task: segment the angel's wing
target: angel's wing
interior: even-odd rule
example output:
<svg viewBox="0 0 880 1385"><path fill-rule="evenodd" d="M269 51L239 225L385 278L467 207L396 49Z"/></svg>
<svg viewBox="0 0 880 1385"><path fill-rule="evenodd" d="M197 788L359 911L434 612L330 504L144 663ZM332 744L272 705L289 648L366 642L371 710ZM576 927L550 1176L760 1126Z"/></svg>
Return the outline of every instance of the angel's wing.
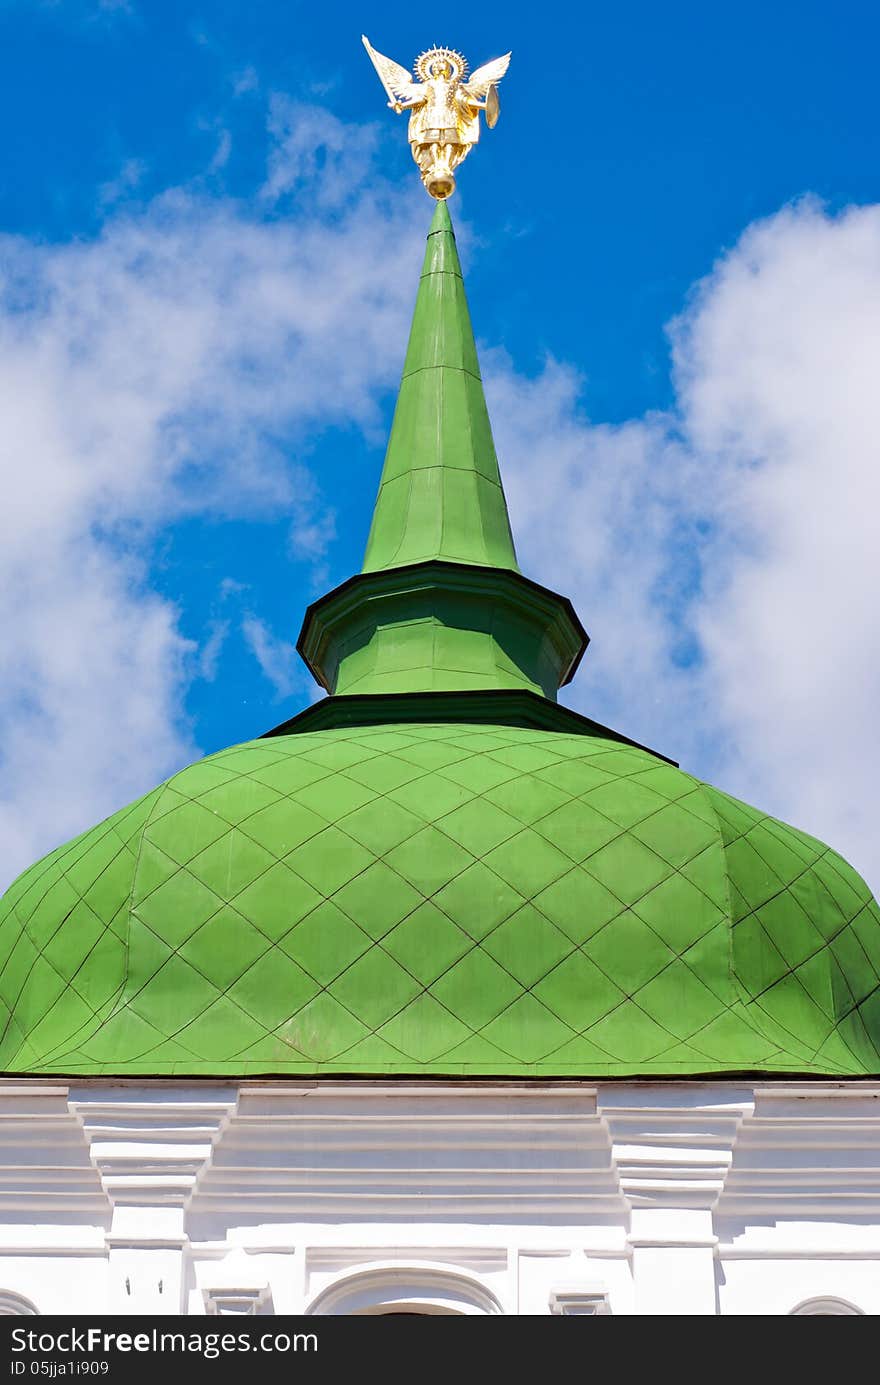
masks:
<svg viewBox="0 0 880 1385"><path fill-rule="evenodd" d="M498 83L504 76L508 68L511 56L510 52L504 56L489 62L475 70L467 83L462 85L461 89L469 95L479 99L486 97L490 86Z"/></svg>
<svg viewBox="0 0 880 1385"><path fill-rule="evenodd" d="M419 84L414 83L411 75L407 69L373 49L366 36L362 34L362 41L386 92L392 100L410 100L418 95L420 88Z"/></svg>

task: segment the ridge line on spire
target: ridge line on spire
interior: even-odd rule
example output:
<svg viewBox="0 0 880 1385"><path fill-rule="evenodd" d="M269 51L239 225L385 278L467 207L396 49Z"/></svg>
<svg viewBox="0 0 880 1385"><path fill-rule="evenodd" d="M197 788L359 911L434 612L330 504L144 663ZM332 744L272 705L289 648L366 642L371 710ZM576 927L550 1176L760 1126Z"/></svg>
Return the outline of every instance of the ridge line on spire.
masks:
<svg viewBox="0 0 880 1385"><path fill-rule="evenodd" d="M455 371L459 373L467 375L478 383L482 385L482 375L476 374L465 366L455 366L440 364L430 364L416 367L410 370L404 369L401 379L410 379L421 373L429 371L446 370Z"/></svg>

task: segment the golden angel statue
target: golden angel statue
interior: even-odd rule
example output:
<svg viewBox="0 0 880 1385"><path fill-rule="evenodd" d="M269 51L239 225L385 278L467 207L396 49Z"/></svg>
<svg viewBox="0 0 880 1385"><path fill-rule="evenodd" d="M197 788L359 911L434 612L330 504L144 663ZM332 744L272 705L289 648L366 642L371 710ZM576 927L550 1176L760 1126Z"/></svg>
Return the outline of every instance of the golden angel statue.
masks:
<svg viewBox="0 0 880 1385"><path fill-rule="evenodd" d="M499 112L497 85L507 71L511 53L480 66L467 81L468 64L459 52L438 46L421 54L414 64L414 74L421 80L414 83L407 69L373 49L365 35L361 38L389 98L389 106L398 113L406 109L410 111L408 138L426 190L439 201L448 198L455 190L454 171L478 141L480 132L479 112L484 111L489 129L496 124Z"/></svg>

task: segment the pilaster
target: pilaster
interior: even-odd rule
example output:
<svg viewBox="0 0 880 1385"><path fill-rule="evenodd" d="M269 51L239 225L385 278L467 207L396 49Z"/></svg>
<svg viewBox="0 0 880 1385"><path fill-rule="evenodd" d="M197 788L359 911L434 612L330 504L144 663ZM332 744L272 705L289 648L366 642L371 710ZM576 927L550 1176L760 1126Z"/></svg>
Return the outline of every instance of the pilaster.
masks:
<svg viewBox="0 0 880 1385"><path fill-rule="evenodd" d="M109 1262L109 1310L118 1313L177 1314L184 1310L186 1232L185 1206L199 1169L210 1160L213 1142L222 1130L235 1103L235 1088L191 1089L174 1083L74 1087L70 1104L89 1142L92 1161L114 1210L106 1241Z"/></svg>
<svg viewBox="0 0 880 1385"><path fill-rule="evenodd" d="M713 1224L713 1209L727 1177L741 1121L751 1108L751 1092L746 1088L716 1088L708 1091L699 1084L634 1084L604 1086L600 1093L600 1108L611 1135L614 1162L631 1214L627 1244L631 1257L637 1315L713 1315L717 1312L715 1258L718 1241Z"/></svg>

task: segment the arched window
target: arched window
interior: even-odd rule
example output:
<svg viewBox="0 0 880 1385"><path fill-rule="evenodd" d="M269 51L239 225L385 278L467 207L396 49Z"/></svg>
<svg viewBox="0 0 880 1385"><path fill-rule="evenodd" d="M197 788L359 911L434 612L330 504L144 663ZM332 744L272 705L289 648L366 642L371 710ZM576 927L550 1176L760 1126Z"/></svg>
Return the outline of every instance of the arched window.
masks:
<svg viewBox="0 0 880 1385"><path fill-rule="evenodd" d="M840 1316L863 1315L863 1311L850 1303L841 1299L830 1297L818 1297L804 1301L791 1310L790 1315L821 1315Z"/></svg>
<svg viewBox="0 0 880 1385"><path fill-rule="evenodd" d="M446 1267L427 1263L397 1265L385 1262L371 1265L338 1277L321 1291L306 1309L308 1315L496 1315L504 1312L495 1295L478 1281Z"/></svg>
<svg viewBox="0 0 880 1385"><path fill-rule="evenodd" d="M0 1316L21 1316L38 1315L38 1311L33 1304L22 1296L12 1292L0 1290Z"/></svg>

